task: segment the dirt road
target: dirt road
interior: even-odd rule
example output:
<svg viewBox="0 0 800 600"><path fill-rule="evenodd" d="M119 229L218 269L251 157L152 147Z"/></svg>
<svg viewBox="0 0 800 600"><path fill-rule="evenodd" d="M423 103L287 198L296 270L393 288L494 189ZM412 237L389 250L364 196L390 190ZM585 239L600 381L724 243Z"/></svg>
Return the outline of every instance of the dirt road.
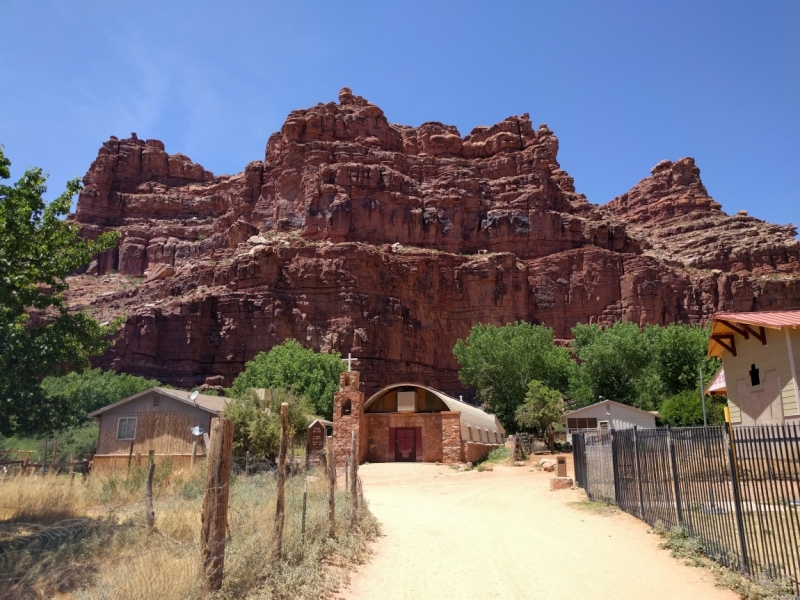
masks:
<svg viewBox="0 0 800 600"><path fill-rule="evenodd" d="M350 600L382 600L403 599L426 600L499 598L504 599L576 598L583 599L737 600L736 593L715 588L710 572L686 566L658 547L660 538L648 533L649 526L625 514L601 515L574 508L569 502L583 499L582 491L549 492L549 473L530 471L530 467L495 467L494 472L458 472L450 468L428 464L389 463L365 465L359 469L370 508L382 523L384 536L375 544L373 560L354 575L351 587L336 596Z"/></svg>

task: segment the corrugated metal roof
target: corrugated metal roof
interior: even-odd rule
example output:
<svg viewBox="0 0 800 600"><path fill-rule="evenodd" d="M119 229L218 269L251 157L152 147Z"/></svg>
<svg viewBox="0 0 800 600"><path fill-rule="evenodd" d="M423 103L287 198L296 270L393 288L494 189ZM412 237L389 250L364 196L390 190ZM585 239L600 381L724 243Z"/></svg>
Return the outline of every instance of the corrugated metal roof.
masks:
<svg viewBox="0 0 800 600"><path fill-rule="evenodd" d="M752 312L730 313L716 313L713 318L714 322L721 320L725 320L730 322L747 324L780 329L787 326L800 326L800 310L793 311L774 311Z"/></svg>
<svg viewBox="0 0 800 600"><path fill-rule="evenodd" d="M706 394L726 394L726 381L724 368L720 367L705 391Z"/></svg>
<svg viewBox="0 0 800 600"><path fill-rule="evenodd" d="M729 313L718 313L713 316L712 329L707 356L721 357L725 348L724 344L730 341L730 336L735 335L736 331L730 327L728 323L735 326L751 326L775 329L800 326L800 310L794 311L772 311ZM713 338L718 335L723 344Z"/></svg>
<svg viewBox="0 0 800 600"><path fill-rule="evenodd" d="M505 435L505 430L495 415L489 414L478 408L461 401L433 388L421 384L405 382L387 386L370 397L364 404L364 411L380 397L388 391L400 387L412 387L426 390L436 395L452 411L461 413L462 440L469 440L467 427L471 427L475 430L487 431L491 434Z"/></svg>
<svg viewBox="0 0 800 600"><path fill-rule="evenodd" d="M562 416L562 420L569 416L572 416L596 406L608 403L648 416L658 415L657 413L647 411L612 400L603 400L601 401L566 413Z"/></svg>
<svg viewBox="0 0 800 600"><path fill-rule="evenodd" d="M229 399L224 397L199 394L194 402L190 398L192 392L181 390L152 387L114 403L101 408L86 415L89 417L96 417L111 409L141 397L151 392L155 392L175 399L190 405L196 405L216 415L220 414L225 407Z"/></svg>

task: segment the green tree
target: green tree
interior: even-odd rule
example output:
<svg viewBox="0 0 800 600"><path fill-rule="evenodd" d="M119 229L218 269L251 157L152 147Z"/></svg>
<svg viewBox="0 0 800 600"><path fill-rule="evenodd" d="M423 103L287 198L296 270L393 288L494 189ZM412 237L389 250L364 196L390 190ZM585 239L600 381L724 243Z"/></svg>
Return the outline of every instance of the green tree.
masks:
<svg viewBox="0 0 800 600"><path fill-rule="evenodd" d="M661 333L654 338L654 360L666 394L673 395L681 391L695 389L699 391L699 367L703 367L707 384L719 366L719 359L713 358L706 360L710 331L710 327L705 328L679 323L675 323L659 329Z"/></svg>
<svg viewBox="0 0 800 600"><path fill-rule="evenodd" d="M561 393L544 385L538 381L534 380L529 383L524 403L515 411L515 421L520 428L527 429L533 429L545 434L550 431L563 415L564 405Z"/></svg>
<svg viewBox="0 0 800 600"><path fill-rule="evenodd" d="M659 416L664 423L675 427L698 426L703 424L702 404L699 389L693 390L684 390L667 398L663 403L659 411ZM717 422L721 422L726 401L717 399L711 395L706 395L706 404L707 420L710 425L715 423L714 415L716 411Z"/></svg>
<svg viewBox="0 0 800 600"><path fill-rule="evenodd" d="M99 368L78 372L74 372L58 377L51 376L44 379L41 385L46 395L59 405L68 407L74 423L78 425L84 421L88 413L155 386L162 385L157 380L110 371L103 371Z"/></svg>
<svg viewBox="0 0 800 600"><path fill-rule="evenodd" d="M685 324L672 324L666 327L651 325L643 329L633 323L620 321L609 327L602 328L597 325L578 325L572 329L574 339L570 344L581 365L570 384L570 395L580 406L595 402L601 396L648 410L657 410L665 398L684 390L698 389L698 369L703 364L710 377L718 365L716 358L706 362L705 356L708 344L709 329Z"/></svg>
<svg viewBox="0 0 800 600"><path fill-rule="evenodd" d="M304 349L295 339L288 339L282 344L274 347L267 353L262 352L245 365L245 369L233 382L231 396L242 397L254 388L282 388L289 389L307 398L314 414L331 419L333 407L333 394L338 390L339 374L346 369L338 352L327 354L318 353L310 349Z"/></svg>
<svg viewBox="0 0 800 600"><path fill-rule="evenodd" d="M568 351L554 344L554 331L548 327L521 322L499 326L479 324L474 326L466 340L458 340L453 351L460 365L459 378L465 385L475 387L479 398L485 403L489 411L495 413L506 428L512 433L516 430L515 411L524 402L529 382L533 380L541 381L547 387L564 392L568 389L571 375L575 367Z"/></svg>
<svg viewBox="0 0 800 600"><path fill-rule="evenodd" d="M572 331L575 340L572 345L581 364L581 369L590 382L594 402L600 396L628 404L634 405L637 398L635 381L649 364L651 360L651 351L647 339L636 324L619 320L614 325L602 329L597 325L576 325Z"/></svg>
<svg viewBox="0 0 800 600"><path fill-rule="evenodd" d="M69 212L72 197L80 190L79 180L70 181L65 192L47 205L43 199L46 178L40 168L29 169L15 185L0 184L0 415L0 435L41 433L62 426L70 420L69 408L43 393L40 383L45 376L87 368L89 356L100 354L110 345L109 336L116 326L104 327L83 313L69 313L62 293L67 289L66 276L91 260L92 256L115 245L118 238L117 233L106 233L94 240L82 239L77 225L61 219ZM0 147L0 180L10 179L10 163Z"/></svg>
<svg viewBox="0 0 800 600"><path fill-rule="evenodd" d="M289 422L296 440L303 439L307 428L311 421L309 414L311 407L306 399L290 390L273 388L271 403L259 399L252 389L240 397L232 398L223 412L223 416L232 420L234 427L233 452L237 456L242 456L248 451L257 456L272 457L276 455L279 449L281 428L280 417L280 406L285 401L289 406Z"/></svg>

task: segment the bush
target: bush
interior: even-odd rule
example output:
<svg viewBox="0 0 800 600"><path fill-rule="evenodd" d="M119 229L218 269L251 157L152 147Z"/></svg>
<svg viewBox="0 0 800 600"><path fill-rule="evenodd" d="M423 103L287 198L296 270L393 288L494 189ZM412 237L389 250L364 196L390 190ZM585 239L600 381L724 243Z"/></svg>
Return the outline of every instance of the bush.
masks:
<svg viewBox="0 0 800 600"><path fill-rule="evenodd" d="M245 365L245 369L235 380L231 389L231 396L243 398L254 388L282 389L291 390L308 399L313 413L331 420L333 407L333 394L338 390L339 374L346 368L338 352L327 354L318 353L310 349L304 349L295 339L288 339L282 345L276 346L267 353L262 352Z"/></svg>
<svg viewBox="0 0 800 600"><path fill-rule="evenodd" d="M281 426L280 419L280 404L286 402L289 406L289 423L294 432L295 439L302 439L310 422L309 414L310 408L307 400L291 391L280 389L273 389L271 403L261 400L252 391L239 398L233 398L224 409L223 416L233 421L234 429L233 451L235 456L243 456L247 451L256 456L274 457L279 451Z"/></svg>
<svg viewBox="0 0 800 600"><path fill-rule="evenodd" d="M667 398L662 405L659 412L661 419L665 424L676 427L697 426L703 424L702 405L699 390L687 390ZM714 423L714 408L715 400L713 396L706 396L706 405L707 419L709 423ZM716 401L717 420L721 422L725 403Z"/></svg>

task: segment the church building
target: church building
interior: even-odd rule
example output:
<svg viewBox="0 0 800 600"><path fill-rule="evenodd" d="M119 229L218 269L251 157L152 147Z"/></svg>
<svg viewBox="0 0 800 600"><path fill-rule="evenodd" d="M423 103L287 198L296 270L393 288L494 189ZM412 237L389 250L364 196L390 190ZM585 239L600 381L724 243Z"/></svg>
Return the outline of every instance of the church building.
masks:
<svg viewBox="0 0 800 600"><path fill-rule="evenodd" d="M340 373L340 390L334 394L333 434L337 465L341 465L350 453L352 432L356 431L358 462L436 462L450 464L481 461L492 450L505 442L505 432L497 417L432 388L417 383L398 383L385 387L367 399L360 389L360 373L353 371Z"/></svg>

